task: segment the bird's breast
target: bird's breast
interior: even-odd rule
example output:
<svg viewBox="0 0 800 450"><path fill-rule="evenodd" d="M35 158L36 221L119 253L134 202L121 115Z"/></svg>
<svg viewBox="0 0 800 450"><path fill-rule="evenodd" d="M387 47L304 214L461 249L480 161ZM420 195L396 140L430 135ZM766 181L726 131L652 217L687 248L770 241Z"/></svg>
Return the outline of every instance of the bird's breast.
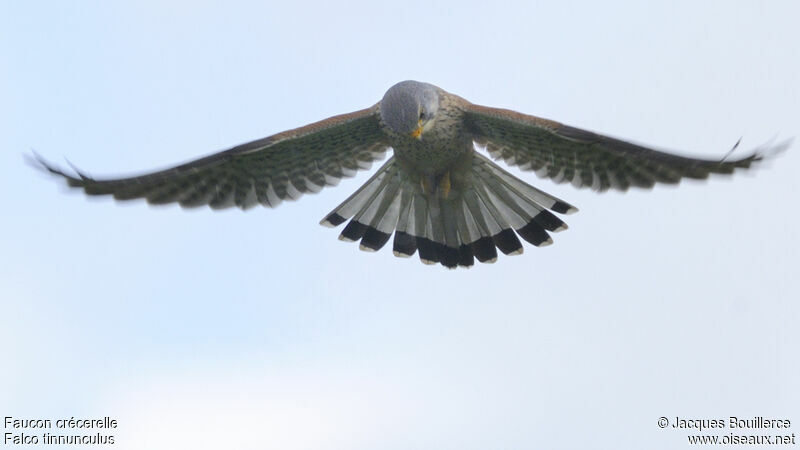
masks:
<svg viewBox="0 0 800 450"><path fill-rule="evenodd" d="M460 115L440 110L432 125L419 138L395 135L391 136L391 142L396 159L400 161L402 165L420 173L431 174L441 173L448 170L464 158L465 154L474 150L471 139L465 131Z"/></svg>

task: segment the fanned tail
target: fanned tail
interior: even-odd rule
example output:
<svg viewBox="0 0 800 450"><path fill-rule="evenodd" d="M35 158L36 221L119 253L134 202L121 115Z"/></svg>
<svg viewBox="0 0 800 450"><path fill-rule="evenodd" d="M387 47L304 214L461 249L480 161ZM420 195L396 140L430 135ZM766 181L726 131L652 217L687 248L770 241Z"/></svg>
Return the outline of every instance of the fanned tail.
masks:
<svg viewBox="0 0 800 450"><path fill-rule="evenodd" d="M337 226L350 219L339 238L348 241L360 240L360 249L374 252L383 247L394 232L393 249L395 256L409 257L418 252L422 262L428 264L440 263L449 268L473 266L475 259L488 264L497 260L497 249L508 255L521 254L523 248L518 236L536 246L546 246L553 242L548 232L557 232L568 228L564 222L549 211L565 214L576 212L577 208L518 179L502 169L481 154L475 153L471 170L462 185L456 185L444 195L424 193L421 185L410 180L392 158L383 165L373 177L320 222L327 226Z"/></svg>

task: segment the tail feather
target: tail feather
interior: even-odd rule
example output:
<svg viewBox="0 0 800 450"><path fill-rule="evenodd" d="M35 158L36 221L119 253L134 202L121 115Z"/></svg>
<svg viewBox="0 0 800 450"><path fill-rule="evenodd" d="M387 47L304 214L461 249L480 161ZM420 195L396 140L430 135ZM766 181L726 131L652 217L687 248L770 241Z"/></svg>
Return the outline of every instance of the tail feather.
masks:
<svg viewBox="0 0 800 450"><path fill-rule="evenodd" d="M457 267L461 258L466 255L460 255L460 248L463 243L458 232L458 218L456 214L456 202L446 200L434 197L435 201L439 206L441 213L444 236L444 246L440 250L441 256L439 262L448 267Z"/></svg>
<svg viewBox="0 0 800 450"><path fill-rule="evenodd" d="M472 242L470 245L476 258L483 263L492 263L496 261L497 255L495 244L491 237L500 232L500 227L492 218L489 211L480 200L474 189L469 189L463 193L463 199L465 210L470 212L479 233L479 238Z"/></svg>
<svg viewBox="0 0 800 450"><path fill-rule="evenodd" d="M367 251L377 251L385 245L395 228L399 217L400 199L398 192L401 183L386 177L383 189L373 198L371 203L362 208L363 214L359 214L353 219L368 226L361 240L360 249ZM396 172L393 177L400 177Z"/></svg>
<svg viewBox="0 0 800 450"><path fill-rule="evenodd" d="M456 202L456 211L455 213L458 219L458 233L461 240L462 244L467 244L475 241L481 237L478 225L464 201Z"/></svg>
<svg viewBox="0 0 800 450"><path fill-rule="evenodd" d="M402 257L411 257L417 250L417 238L405 232L399 230L395 232L393 244L393 252L395 256Z"/></svg>
<svg viewBox="0 0 800 450"><path fill-rule="evenodd" d="M505 203L494 194L486 183L487 180L483 180L484 184L476 186L476 190L479 198L489 212L488 218L493 220L499 230L491 236L492 240L497 248L507 255L521 254L524 251L521 243L512 229L521 226L524 222L522 218L513 211L509 205Z"/></svg>
<svg viewBox="0 0 800 450"><path fill-rule="evenodd" d="M500 228L500 232L491 236L495 244L504 254L520 254L524 251L521 243L512 229L513 228L517 229L522 227L526 222L524 215L520 215L514 207L514 203L513 199L503 199L497 195L499 193L491 189L490 180L483 180L485 184L476 188L480 197L495 220Z"/></svg>
<svg viewBox="0 0 800 450"><path fill-rule="evenodd" d="M383 219L389 206L396 198L396 191L399 186L394 178L398 175L396 173L388 174L380 179L378 188L365 200L363 205L359 211L354 215L354 219L361 223L374 226ZM387 231L392 232L397 222L390 225L392 226Z"/></svg>
<svg viewBox="0 0 800 450"><path fill-rule="evenodd" d="M357 214L364 206L369 204L372 197L378 189L382 187L384 179L397 170L393 164L393 158L390 158L381 169L376 172L371 178L319 223L325 226L335 227Z"/></svg>
<svg viewBox="0 0 800 450"><path fill-rule="evenodd" d="M515 190L522 196L547 209L564 214L571 214L577 212L577 208L558 198L536 188L518 179L501 168L489 159L476 152L475 157L476 161L473 170L492 173L501 182L511 189Z"/></svg>
<svg viewBox="0 0 800 450"><path fill-rule="evenodd" d="M494 263L497 259L497 251L493 238L485 236L470 244L476 259L483 263Z"/></svg>
<svg viewBox="0 0 800 450"><path fill-rule="evenodd" d="M440 197L432 195L430 196L419 196L425 200L427 207L427 213L425 216L426 225L424 234L417 237L417 243L420 253L420 258L424 264L434 264L438 262L448 267L453 267L457 266L458 258L458 244L453 238L452 230L448 230L450 220L447 216L447 212L443 210Z"/></svg>
<svg viewBox="0 0 800 450"><path fill-rule="evenodd" d="M386 244L393 233L393 251L396 256L409 257L418 252L421 261L427 264L439 263L449 268L473 266L476 259L481 262L494 262L497 258L497 249L510 255L522 253L523 247L518 236L537 247L553 243L549 233L567 229L566 224L547 209L561 213L576 212L576 208L561 200L529 185L509 174L482 155L475 153L471 171L464 177L466 181L453 187L445 197L439 193L427 194L418 182L412 182L391 157L371 179L321 221L322 225L337 226L350 219L339 239L351 241L360 240L360 249L375 252Z"/></svg>
<svg viewBox="0 0 800 450"><path fill-rule="evenodd" d="M409 224L409 219L411 216L413 208L413 201L414 195L413 190L409 189L407 180L405 181L399 191L399 202L397 208L397 212L398 216L396 226L396 232L403 232L407 231Z"/></svg>
<svg viewBox="0 0 800 450"><path fill-rule="evenodd" d="M498 224L485 204L479 197L475 189L468 189L463 194L463 199L469 209L479 228L480 236L483 237L492 236L500 232L502 228Z"/></svg>

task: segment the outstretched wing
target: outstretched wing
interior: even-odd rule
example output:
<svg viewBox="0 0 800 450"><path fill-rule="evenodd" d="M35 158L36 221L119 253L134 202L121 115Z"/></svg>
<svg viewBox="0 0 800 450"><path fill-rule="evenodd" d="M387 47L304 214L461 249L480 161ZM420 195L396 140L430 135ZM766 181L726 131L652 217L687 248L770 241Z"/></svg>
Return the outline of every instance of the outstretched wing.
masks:
<svg viewBox="0 0 800 450"><path fill-rule="evenodd" d="M470 104L464 104L466 125L479 145L486 145L489 154L511 165L517 165L524 170L534 170L538 176L550 178L557 182L570 182L577 187L587 187L601 192L612 188L624 191L631 186L650 188L657 182L675 184L683 178L706 179L710 173L730 174L737 168L746 168L765 157L764 151L758 151L740 159L718 161L690 158L656 150L569 126L557 122L512 111ZM784 149L789 143L784 143L765 151L774 152Z"/></svg>
<svg viewBox="0 0 800 450"><path fill-rule="evenodd" d="M370 108L334 117L248 143L172 168L139 176L115 179L95 179L79 172L75 175L69 174L38 157L38 162L47 170L66 179L69 186L81 188L89 195L112 195L119 200L145 198L150 204L162 204L176 202L185 207L209 206L216 209L235 205L243 209L259 204L275 208L284 199L295 199L307 192L317 192L325 186L337 184L341 178L353 176L358 169L368 169L373 161L381 159L388 148L385 136L380 127L376 105Z"/></svg>

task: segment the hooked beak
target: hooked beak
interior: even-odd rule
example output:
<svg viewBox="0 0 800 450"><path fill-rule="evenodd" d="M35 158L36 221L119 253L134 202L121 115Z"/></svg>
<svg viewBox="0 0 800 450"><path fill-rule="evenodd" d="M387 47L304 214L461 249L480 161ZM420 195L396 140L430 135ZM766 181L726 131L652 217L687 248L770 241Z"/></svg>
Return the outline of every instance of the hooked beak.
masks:
<svg viewBox="0 0 800 450"><path fill-rule="evenodd" d="M421 139L421 135L423 131L423 127L424 127L422 119L420 119L418 123L418 127L411 133L412 138Z"/></svg>

